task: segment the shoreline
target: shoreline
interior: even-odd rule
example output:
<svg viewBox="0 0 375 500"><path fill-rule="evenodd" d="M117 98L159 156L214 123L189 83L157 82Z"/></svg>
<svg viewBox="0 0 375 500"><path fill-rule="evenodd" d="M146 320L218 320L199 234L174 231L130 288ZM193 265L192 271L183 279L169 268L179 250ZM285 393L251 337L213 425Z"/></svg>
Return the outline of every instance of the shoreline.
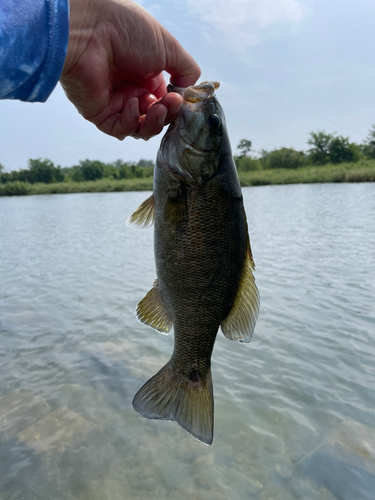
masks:
<svg viewBox="0 0 375 500"><path fill-rule="evenodd" d="M375 160L363 160L357 163L345 163L341 164L298 168L300 169L274 169L245 172L238 171L239 179L242 187L273 185L320 183L332 183L375 182ZM65 182L45 184L44 183L32 184L25 182L17 182L0 184L0 196L12 196L79 193L96 192L152 191L153 187L153 179L151 177L142 179L137 178L119 180L106 178L94 181L80 182Z"/></svg>

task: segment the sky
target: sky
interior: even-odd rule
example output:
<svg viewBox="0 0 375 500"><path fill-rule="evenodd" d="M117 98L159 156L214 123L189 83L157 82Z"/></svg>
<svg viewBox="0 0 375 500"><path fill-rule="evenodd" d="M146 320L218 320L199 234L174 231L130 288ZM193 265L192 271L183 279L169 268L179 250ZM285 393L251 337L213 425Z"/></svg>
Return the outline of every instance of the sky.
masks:
<svg viewBox="0 0 375 500"><path fill-rule="evenodd" d="M308 149L306 142L311 131L323 130L350 137L351 141L359 143L363 141L375 119L375 59L373 37L375 14L375 0L230 0L163 0L156 2L144 0L138 2L170 31L196 60L203 70L201 80L219 80L223 83L216 93L225 113L233 152L241 139L251 139L253 152L284 147L293 147L300 150ZM62 167L71 166L86 158L110 162L115 160L136 161L142 158L155 160L162 134L147 142L128 138L121 142L98 131L96 127L81 117L58 85L46 103L24 103L17 101L0 101L0 162L7 171L25 168L29 158L48 158Z"/></svg>

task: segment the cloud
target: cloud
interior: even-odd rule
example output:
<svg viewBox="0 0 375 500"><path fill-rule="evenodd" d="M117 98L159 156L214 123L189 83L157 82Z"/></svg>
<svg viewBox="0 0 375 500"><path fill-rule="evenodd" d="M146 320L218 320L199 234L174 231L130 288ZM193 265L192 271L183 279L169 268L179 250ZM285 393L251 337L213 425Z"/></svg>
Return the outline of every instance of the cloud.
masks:
<svg viewBox="0 0 375 500"><path fill-rule="evenodd" d="M302 21L305 16L304 10L299 0L189 0L185 0L184 4L187 5L192 14L196 15L202 21L222 33L229 44L234 48L241 51L247 48L259 44L274 28L284 25L294 25Z"/></svg>

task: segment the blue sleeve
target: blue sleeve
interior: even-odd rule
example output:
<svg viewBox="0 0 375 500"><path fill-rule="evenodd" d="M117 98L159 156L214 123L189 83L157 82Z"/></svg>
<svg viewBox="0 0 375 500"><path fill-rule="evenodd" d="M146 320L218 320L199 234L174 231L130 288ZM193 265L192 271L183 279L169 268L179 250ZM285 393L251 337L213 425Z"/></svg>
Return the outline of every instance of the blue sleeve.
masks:
<svg viewBox="0 0 375 500"><path fill-rule="evenodd" d="M67 51L69 32L69 9L68 0L0 0L0 99L18 99L22 101L39 102L45 102L54 89L61 75Z"/></svg>

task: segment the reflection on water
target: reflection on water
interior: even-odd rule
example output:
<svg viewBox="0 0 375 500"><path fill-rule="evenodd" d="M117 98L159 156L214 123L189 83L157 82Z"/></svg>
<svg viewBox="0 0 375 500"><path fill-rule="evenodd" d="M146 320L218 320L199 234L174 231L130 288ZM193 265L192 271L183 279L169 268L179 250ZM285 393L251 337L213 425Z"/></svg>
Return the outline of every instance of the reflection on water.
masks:
<svg viewBox="0 0 375 500"><path fill-rule="evenodd" d="M149 193L113 193L0 198L0 500L49 499L105 500L154 498L176 500L236 499L282 500L286 499L373 500L375 488L375 350L374 343L375 321L375 244L375 184L248 187L244 191L253 251L257 266L256 280L261 294L261 313L251 345L231 343L219 333L213 356L213 375L215 398L215 439L210 448L194 440L175 423L143 419L131 409L131 400L137 389L169 359L174 338L162 336L136 321L134 307L148 290L155 276L152 247L152 231L135 231L125 226L125 219Z"/></svg>

